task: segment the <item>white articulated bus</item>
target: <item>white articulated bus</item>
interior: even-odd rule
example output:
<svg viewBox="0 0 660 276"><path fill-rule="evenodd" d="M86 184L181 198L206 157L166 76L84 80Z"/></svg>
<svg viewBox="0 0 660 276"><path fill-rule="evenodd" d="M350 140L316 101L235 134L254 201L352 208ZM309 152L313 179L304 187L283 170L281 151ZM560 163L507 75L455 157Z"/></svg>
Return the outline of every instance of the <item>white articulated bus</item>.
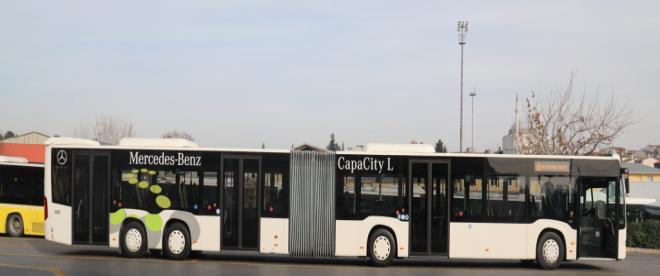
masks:
<svg viewBox="0 0 660 276"><path fill-rule="evenodd" d="M123 256L141 257L151 250L161 250L166 257L183 260L193 251L249 250L267 254L321 257L352 256L369 258L373 265L389 265L394 258L431 255L446 258L509 259L536 261L542 268L557 268L562 261L593 259L621 260L625 258L626 225L623 181L618 157L539 156L486 154L435 153L430 145L404 145L370 144L359 151L328 152L305 145L292 150L201 148L191 142L175 139L125 139L117 146L102 146L94 141L69 138L52 138L47 142L45 188L47 216L45 233L46 239L67 245L86 244L116 247Z"/></svg>

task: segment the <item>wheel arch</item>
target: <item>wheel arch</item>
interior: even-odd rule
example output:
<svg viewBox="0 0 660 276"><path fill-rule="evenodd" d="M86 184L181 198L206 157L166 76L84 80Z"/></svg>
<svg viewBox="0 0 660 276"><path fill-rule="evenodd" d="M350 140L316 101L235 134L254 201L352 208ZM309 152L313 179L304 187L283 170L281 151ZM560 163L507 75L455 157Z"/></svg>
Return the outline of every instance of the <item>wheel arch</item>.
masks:
<svg viewBox="0 0 660 276"><path fill-rule="evenodd" d="M538 249L539 243L541 239L544 234L549 232L557 234L560 237L563 247L564 254L562 262L567 260L568 250L566 241L566 237L564 235L559 229L548 227L547 227L540 231L540 232L536 240L535 249L535 253Z"/></svg>
<svg viewBox="0 0 660 276"><path fill-rule="evenodd" d="M8 212L4 220L4 233L9 233L8 225L9 223L9 218L14 215L20 216L18 217L20 218L23 225L23 231L25 231L25 220L22 218L24 217L22 213L19 211L13 210L9 212Z"/></svg>
<svg viewBox="0 0 660 276"><path fill-rule="evenodd" d="M188 231L189 238L191 241L192 243L192 239L190 231L190 227L187 222L183 220L178 218L170 218L165 224L162 231L162 238L163 242L166 238L165 235L167 234L167 230L172 224L177 223L181 223Z"/></svg>
<svg viewBox="0 0 660 276"><path fill-rule="evenodd" d="M140 219L132 217L126 217L122 222L121 226L120 231L123 231L127 224L131 222L136 222L140 224L145 230L146 232L146 228L144 224Z"/></svg>
<svg viewBox="0 0 660 276"><path fill-rule="evenodd" d="M162 235L161 247L162 249L163 255L173 259L181 260L187 258L192 254L193 250L193 241L190 226L186 221L178 218L170 218L165 224L161 235ZM186 247L188 247L188 253L183 255L183 257L174 257L168 253L168 249L166 248L166 244L168 232L168 228L177 223L180 223L186 230L187 234L187 238Z"/></svg>
<svg viewBox="0 0 660 276"><path fill-rule="evenodd" d="M6 221L13 215L18 215L21 219L22 221L23 219L23 215L20 211L16 211L14 210L9 212L8 212L6 216L5 221Z"/></svg>
<svg viewBox="0 0 660 276"><path fill-rule="evenodd" d="M372 235L375 231L379 229L383 229L389 232L393 235L395 245L393 249L394 253L394 257L398 257L398 248L399 244L397 235L395 231L390 227L386 225L381 224L377 224L372 227L367 237L367 242L366 244L368 245Z"/></svg>
<svg viewBox="0 0 660 276"><path fill-rule="evenodd" d="M149 241L146 227L143 222L139 219L135 217L126 217L122 222L119 229L119 237L120 237L118 242L119 244L119 250L120 254L123 253L123 240L124 238L126 225L131 222L135 222L139 224L143 229L145 233L147 236L143 238L146 245L147 250L149 247Z"/></svg>

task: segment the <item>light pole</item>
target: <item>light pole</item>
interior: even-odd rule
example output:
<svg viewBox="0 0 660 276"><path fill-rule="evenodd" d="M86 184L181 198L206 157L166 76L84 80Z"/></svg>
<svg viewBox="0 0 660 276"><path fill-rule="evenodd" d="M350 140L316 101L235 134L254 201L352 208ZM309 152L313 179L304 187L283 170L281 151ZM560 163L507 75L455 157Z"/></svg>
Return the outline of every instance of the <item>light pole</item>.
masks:
<svg viewBox="0 0 660 276"><path fill-rule="evenodd" d="M471 148L473 151L475 150L474 145L474 98L477 94L476 93L476 87L469 95L471 98L472 111L471 112L471 133Z"/></svg>
<svg viewBox="0 0 660 276"><path fill-rule="evenodd" d="M461 56L460 60L461 64L460 73L460 133L459 152L463 152L463 54L465 42L466 34L468 31L468 21L458 21L457 28L458 36L459 40L459 44L461 48Z"/></svg>

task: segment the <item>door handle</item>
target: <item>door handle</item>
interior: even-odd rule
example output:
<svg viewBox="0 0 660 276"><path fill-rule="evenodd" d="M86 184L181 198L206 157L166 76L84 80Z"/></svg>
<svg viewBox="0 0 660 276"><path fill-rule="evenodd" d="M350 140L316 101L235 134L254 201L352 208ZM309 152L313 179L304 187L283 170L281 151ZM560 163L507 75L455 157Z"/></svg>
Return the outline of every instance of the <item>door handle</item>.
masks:
<svg viewBox="0 0 660 276"><path fill-rule="evenodd" d="M79 203L77 207L76 214L76 218L75 218L76 220L79 219L80 211L81 206L83 202L83 200L79 200Z"/></svg>

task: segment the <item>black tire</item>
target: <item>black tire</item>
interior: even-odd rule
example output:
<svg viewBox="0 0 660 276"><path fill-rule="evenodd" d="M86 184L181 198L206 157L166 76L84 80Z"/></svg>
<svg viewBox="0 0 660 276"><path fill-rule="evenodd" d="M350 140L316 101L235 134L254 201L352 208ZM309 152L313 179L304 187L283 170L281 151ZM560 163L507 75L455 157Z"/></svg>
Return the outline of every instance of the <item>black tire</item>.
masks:
<svg viewBox="0 0 660 276"><path fill-rule="evenodd" d="M19 237L23 236L24 232L24 226L22 218L19 214L12 214L7 218L6 225L6 233L13 237Z"/></svg>
<svg viewBox="0 0 660 276"><path fill-rule="evenodd" d="M397 245L395 240L391 232L385 229L379 228L372 233L369 238L367 252L371 265L378 266L387 266L391 264L396 254Z"/></svg>
<svg viewBox="0 0 660 276"><path fill-rule="evenodd" d="M188 258L191 252L191 240L188 228L183 224L179 222L175 222L168 226L164 234L163 239L163 252L165 256L171 259L178 260L182 260Z"/></svg>
<svg viewBox="0 0 660 276"><path fill-rule="evenodd" d="M145 230L142 224L135 221L129 221L122 229L120 235L120 243L121 251L122 256L130 258L137 258L145 256L148 250L147 235Z"/></svg>
<svg viewBox="0 0 660 276"><path fill-rule="evenodd" d="M565 257L565 247L562 240L559 235L553 232L547 232L542 234L537 244L536 249L536 261L542 269L557 269Z"/></svg>

